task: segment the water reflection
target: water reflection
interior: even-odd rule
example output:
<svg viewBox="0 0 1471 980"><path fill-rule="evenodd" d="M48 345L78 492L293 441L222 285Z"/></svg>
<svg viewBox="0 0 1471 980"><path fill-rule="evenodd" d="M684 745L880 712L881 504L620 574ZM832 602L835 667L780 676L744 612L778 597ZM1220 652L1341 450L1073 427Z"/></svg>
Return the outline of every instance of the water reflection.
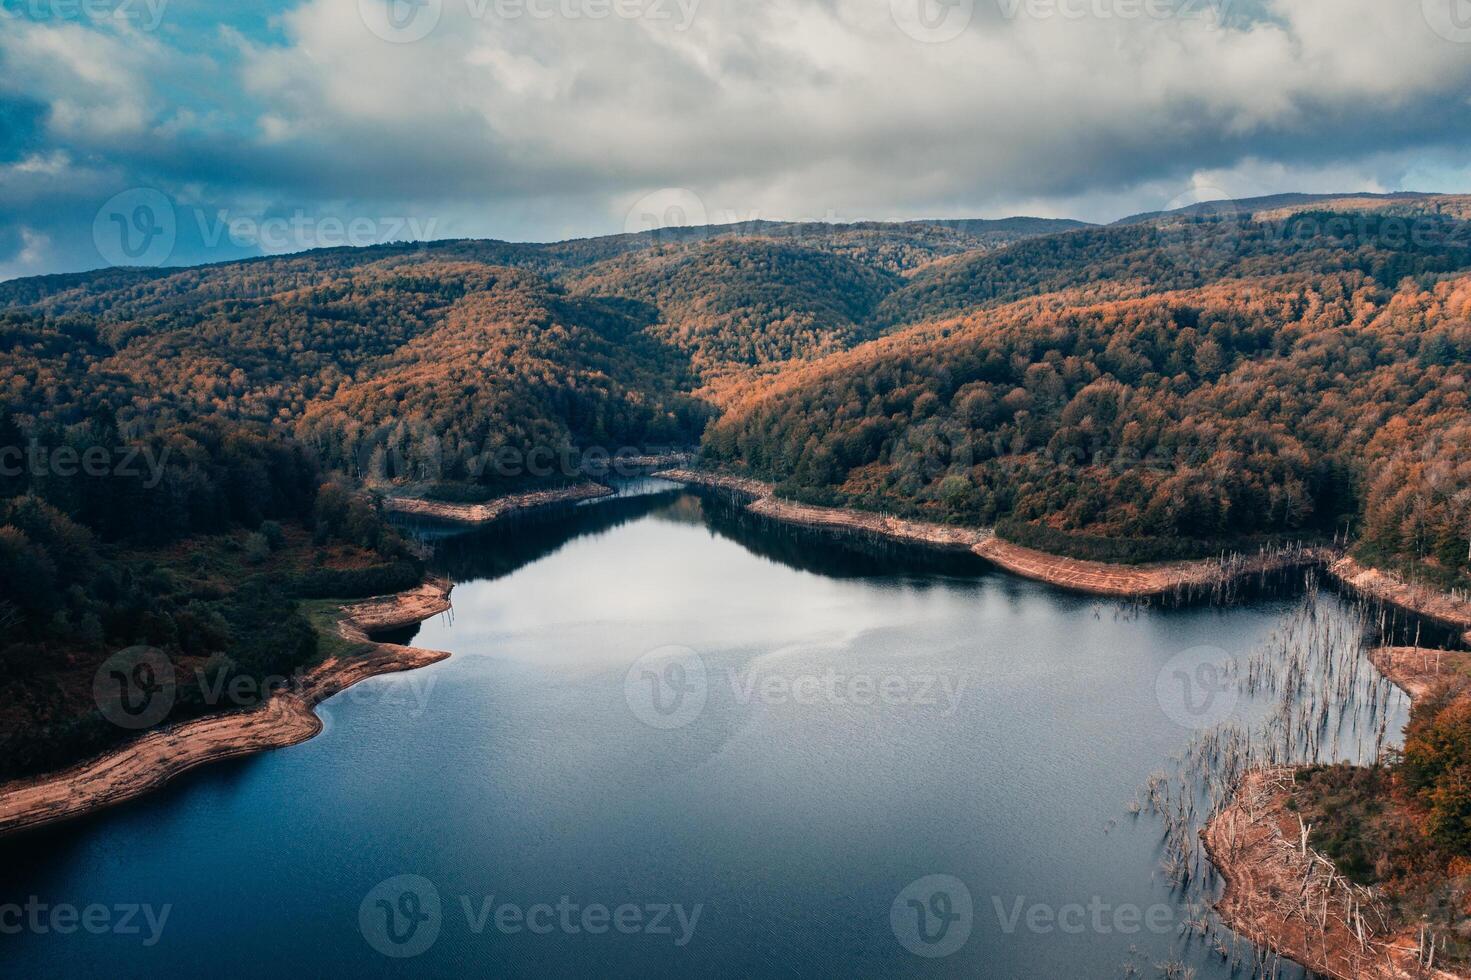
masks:
<svg viewBox="0 0 1471 980"><path fill-rule="evenodd" d="M1203 896L1172 881L1168 835L1157 820L1127 810L1156 771L1174 773L1215 714L1177 710L1165 697L1182 668L1197 677L1191 652L1207 646L1248 667L1300 600L1283 594L1232 607L1143 608L1097 602L989 571L980 562L789 528L750 516L726 499L644 481L619 497L468 533L416 525L436 545L435 568L456 578L454 615L425 622L415 641L455 653L448 661L327 703L332 724L313 742L181 778L171 789L72 826L0 847L0 904L36 895L50 900L173 903L166 940L146 949L124 937L25 935L0 937L0 968L8 975L152 976L217 971L224 956L233 975L629 976L981 976L1007 978L1158 976L1156 964L1187 964L1199 979L1228 980L1234 973L1190 927ZM498 903L681 903L704 911L685 946L652 936L474 929L472 915L492 895ZM385 882L409 875L431 882L443 901L438 940L412 961L387 959L363 930L359 908ZM432 681L426 701L372 696L372 689ZM966 908L969 930L939 957L942 923ZM1228 705L1235 720L1251 722L1261 707L1249 689ZM1343 616L1336 596L1322 596L1318 615ZM1328 748L1363 744L1355 731Z"/></svg>
<svg viewBox="0 0 1471 980"><path fill-rule="evenodd" d="M788 567L835 578L853 578L902 575L982 575L990 572L990 565L971 555L946 553L860 534L838 533L798 527L748 512L740 499L718 491L688 490L666 481L648 481L633 488L624 485L620 496L559 508L551 508L470 531L442 524L404 520L397 523L414 537L434 547L431 569L459 581L499 578L554 553L573 540L599 535L646 517L665 522L706 528L715 535L741 545L745 550Z"/></svg>

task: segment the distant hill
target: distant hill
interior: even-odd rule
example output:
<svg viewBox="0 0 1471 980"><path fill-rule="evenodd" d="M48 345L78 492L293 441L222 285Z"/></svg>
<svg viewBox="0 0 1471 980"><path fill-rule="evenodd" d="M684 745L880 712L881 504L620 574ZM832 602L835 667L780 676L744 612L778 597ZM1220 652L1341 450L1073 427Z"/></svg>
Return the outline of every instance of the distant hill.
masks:
<svg viewBox="0 0 1471 980"><path fill-rule="evenodd" d="M496 269L522 269L522 286L575 291L630 303L620 315L645 319L662 368L729 382L748 370L837 351L870 336L866 323L878 301L902 282L897 274L944 256L989 250L1072 223L1022 217L995 221L839 225L768 222L675 229L546 244L467 240L328 249L187 268L116 269L0 282L0 306L86 323L114 351L106 366L147 381L179 411L212 411L263 422L289 423L303 416L314 400L331 401L341 387L364 381L394 363L389 355L442 324L489 282L505 282ZM680 430L659 437L693 440L699 432ZM125 405L120 410L141 420L150 414Z"/></svg>
<svg viewBox="0 0 1471 980"><path fill-rule="evenodd" d="M1275 221L1260 220L1247 211L1192 217L1173 212L1148 219L1029 239L1001 250L973 252L933 263L915 272L904 286L886 297L875 313L876 325L884 329L955 315L971 309L1064 290L1084 290L1099 298L1132 296L1198 287L1225 279L1306 270L1358 269L1382 281L1461 268L1470 240L1464 222L1429 209L1444 198L1410 198L1427 209L1416 214L1421 219L1414 242L1398 216L1381 206L1362 212L1363 220L1356 223L1312 219L1319 211L1289 208ZM1342 198L1329 198L1324 204L1341 206ZM1269 199L1277 209L1285 208L1280 199Z"/></svg>
<svg viewBox="0 0 1471 980"><path fill-rule="evenodd" d="M510 451L512 460L525 460L538 447L549 448L683 446L696 441L709 413L686 392L694 386L686 355L663 342L640 309L594 297L572 295L533 273L467 264L445 264L422 269L420 275L458 284L460 294L404 343L302 409L292 430L330 467L372 480L455 481L513 485L532 475L524 464L497 467L496 453ZM572 473L547 474L570 479Z"/></svg>
<svg viewBox="0 0 1471 980"><path fill-rule="evenodd" d="M1450 200L1456 196L1418 192L1372 193L1363 192L1350 194L1312 194L1290 193L1239 199L1227 199L1203 201L1172 210L1139 213L1117 220L1115 225L1129 225L1150 222L1167 216L1190 217L1231 212L1248 215L1270 212L1283 213L1306 210L1374 210L1392 205L1433 205L1436 200Z"/></svg>
<svg viewBox="0 0 1471 980"><path fill-rule="evenodd" d="M308 269L315 273L394 259L414 261L469 261L556 273L581 268L632 252L734 238L771 238L797 240L806 248L856 255L871 263L900 272L938 257L981 248L996 248L1033 237L1087 225L1073 220L1020 217L1000 219L942 219L893 223L869 222L849 224L766 221L684 227L545 243L515 243L481 238L320 249L191 267L117 268L0 281L0 306L29 305L62 296L67 309L77 309L87 297L113 293L159 279L172 280L166 292L177 295L186 281L207 282L222 274L262 280L283 277Z"/></svg>
<svg viewBox="0 0 1471 980"><path fill-rule="evenodd" d="M542 247L569 268L655 247L667 247L735 239L773 239L793 242L806 248L842 254L893 272L904 272L937 258L978 249L994 249L1030 238L1088 226L1070 219L1016 217L999 219L940 219L894 222L827 223L756 220L726 224L665 228L651 231L553 243Z"/></svg>
<svg viewBox="0 0 1471 980"><path fill-rule="evenodd" d="M754 222L539 244L470 240L326 250L185 269L111 270L0 283L0 410L19 431L67 431L100 416L132 432L207 420L275 434L349 481L440 479L481 484L487 493L507 482L482 462L497 451L706 443L711 457L780 482L790 493L958 520L996 522L1064 549L1080 539L1154 541L1137 554L1179 551L1236 535L1320 534L1355 521L1385 554L1462 574L1449 545L1463 506L1430 485L1407 497L1394 489L1427 481L1459 438L1467 357L1461 281L1471 267L1467 196L1400 195L1284 195L1128 219L1107 227L1038 218L843 224ZM1112 460L1106 473L1058 464L1079 447ZM1134 451L1165 456L1158 467L1127 461ZM1435 464L1405 461L1410 446Z"/></svg>
<svg viewBox="0 0 1471 980"><path fill-rule="evenodd" d="M881 298L897 286L901 277L838 252L823 251L778 238L721 238L688 246L646 250L594 265L570 280L574 288L592 294L618 297L644 304L657 318L649 332L689 354L692 366L710 381L801 359L810 359L851 347L870 335L865 324Z"/></svg>

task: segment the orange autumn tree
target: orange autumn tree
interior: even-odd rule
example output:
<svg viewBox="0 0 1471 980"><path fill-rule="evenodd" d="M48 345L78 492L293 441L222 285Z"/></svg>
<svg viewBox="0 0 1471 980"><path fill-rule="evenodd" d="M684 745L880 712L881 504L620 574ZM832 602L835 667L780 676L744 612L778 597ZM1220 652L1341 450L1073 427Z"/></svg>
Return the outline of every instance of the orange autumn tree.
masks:
<svg viewBox="0 0 1471 980"><path fill-rule="evenodd" d="M1471 855L1471 698L1441 694L1424 699L1415 706L1407 731L1403 757L1398 769L1406 787L1427 812L1429 833L1433 840L1452 854Z"/></svg>

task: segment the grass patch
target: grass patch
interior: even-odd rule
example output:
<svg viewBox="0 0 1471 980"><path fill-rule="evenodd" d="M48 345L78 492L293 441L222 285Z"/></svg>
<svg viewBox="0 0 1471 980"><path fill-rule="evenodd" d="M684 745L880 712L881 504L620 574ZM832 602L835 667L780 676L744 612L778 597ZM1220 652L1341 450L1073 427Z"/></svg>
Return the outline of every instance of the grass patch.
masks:
<svg viewBox="0 0 1471 980"><path fill-rule="evenodd" d="M1342 765L1317 765L1296 771L1294 788L1287 804L1310 829L1309 843L1332 860L1341 872L1357 883L1365 885L1380 884L1393 874L1392 866L1385 860L1397 854L1403 857L1406 818L1390 802L1390 775L1385 768Z"/></svg>
<svg viewBox="0 0 1471 980"><path fill-rule="evenodd" d="M299 603L298 608L315 630L318 637L318 655L316 663L335 657L342 658L360 655L371 649L373 645L369 643L351 641L342 636L338 630L341 603L334 600L305 600Z"/></svg>

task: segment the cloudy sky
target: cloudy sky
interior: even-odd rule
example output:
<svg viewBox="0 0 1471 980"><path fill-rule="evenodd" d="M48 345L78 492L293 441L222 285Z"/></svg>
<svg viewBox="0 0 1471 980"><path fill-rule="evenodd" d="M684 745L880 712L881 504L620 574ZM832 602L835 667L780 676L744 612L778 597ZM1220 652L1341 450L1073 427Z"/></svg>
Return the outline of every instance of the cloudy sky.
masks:
<svg viewBox="0 0 1471 980"><path fill-rule="evenodd" d="M1103 220L1198 200L1291 191L1471 190L1471 0L229 0L0 0L0 278L85 269L123 261L181 263L381 239L467 237L544 240L610 233L670 220L845 220L1031 214Z"/></svg>

